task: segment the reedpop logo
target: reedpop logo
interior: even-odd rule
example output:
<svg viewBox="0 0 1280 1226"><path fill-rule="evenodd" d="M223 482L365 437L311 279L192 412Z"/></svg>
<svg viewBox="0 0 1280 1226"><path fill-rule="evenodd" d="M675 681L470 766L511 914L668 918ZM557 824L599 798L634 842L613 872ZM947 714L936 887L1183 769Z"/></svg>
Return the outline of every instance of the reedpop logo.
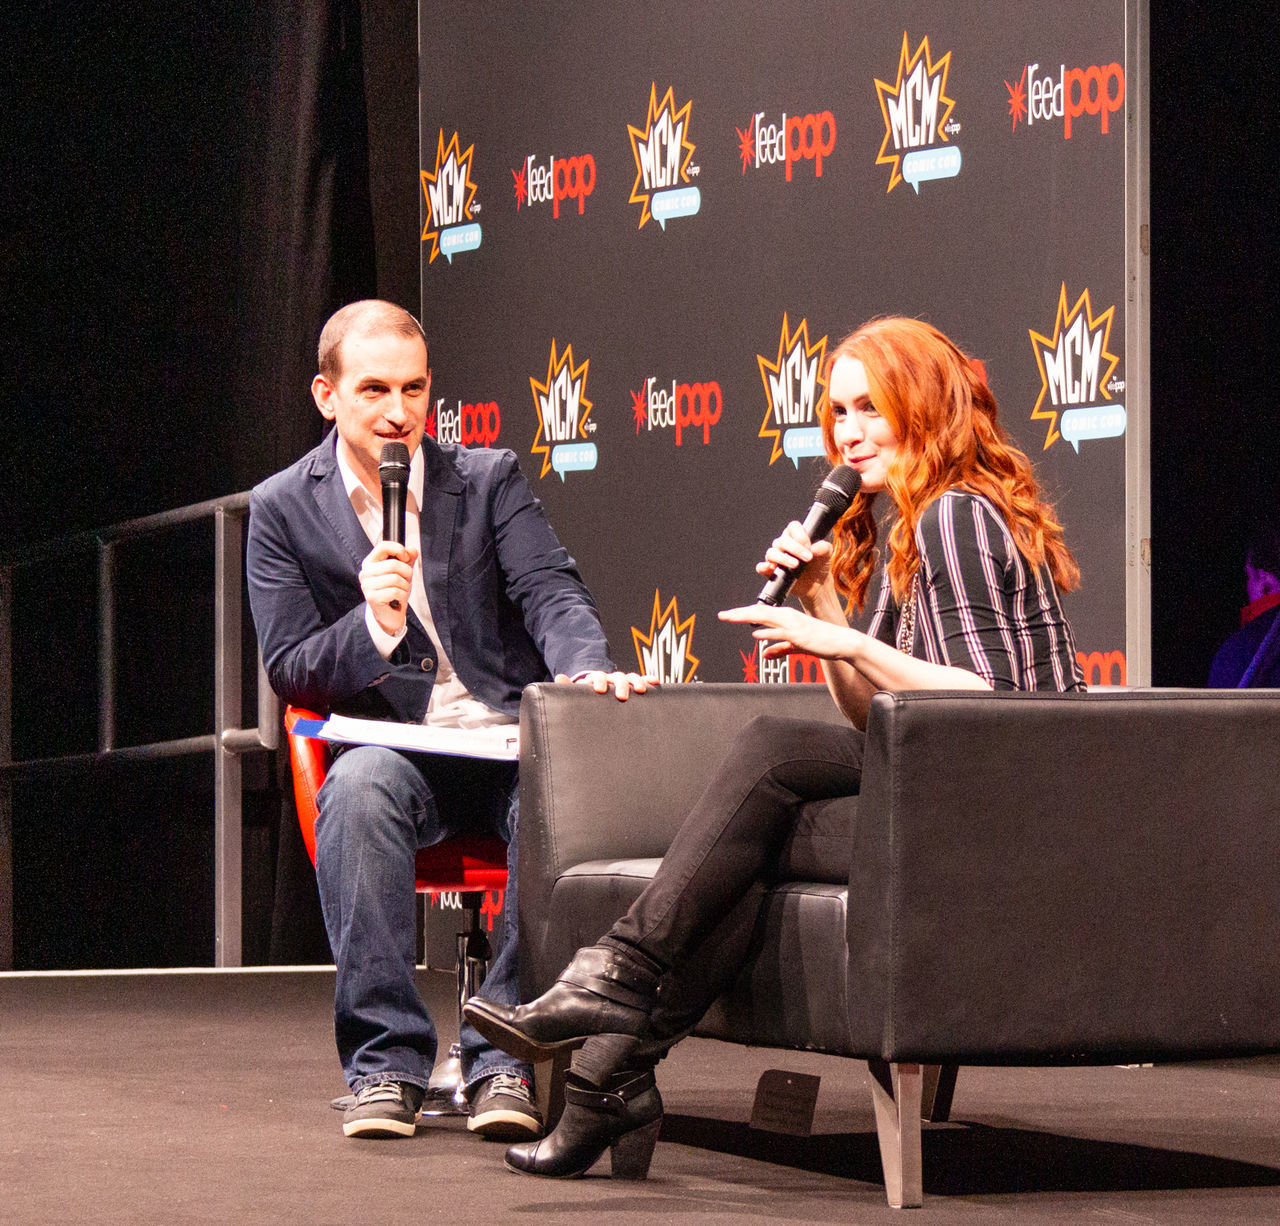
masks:
<svg viewBox="0 0 1280 1226"><path fill-rule="evenodd" d="M648 635L633 626L632 634L640 670L644 675L657 678L662 684L678 684L693 681L699 661L690 651L696 613L681 621L675 597L663 609L659 590L656 588Z"/></svg>
<svg viewBox="0 0 1280 1226"><path fill-rule="evenodd" d="M638 392L630 392L637 436L643 429L674 429L676 447L682 446L684 430L701 431L703 444L709 444L710 428L719 422L723 405L722 391L718 382L680 383L673 379L669 386L659 385L656 377L650 376Z"/></svg>
<svg viewBox="0 0 1280 1226"><path fill-rule="evenodd" d="M700 209L700 190L690 182L699 172L700 167L689 165L696 147L688 138L692 101L676 110L672 88L668 88L659 104L653 82L644 128L627 127L637 171L629 202L641 204L640 229L652 216L664 231L668 219L695 215Z"/></svg>
<svg viewBox="0 0 1280 1226"><path fill-rule="evenodd" d="M427 216L420 240L433 242L428 262L432 262L442 252L451 264L455 253L477 249L482 239L481 225L472 219L481 209L474 200L476 186L471 179L474 145L461 152L459 136L456 131L446 146L443 130L440 130L434 173L421 170L421 183L427 207Z"/></svg>
<svg viewBox="0 0 1280 1226"><path fill-rule="evenodd" d="M826 335L810 344L807 319L802 319L797 330L791 333L788 317L784 314L777 355L772 361L760 354L756 354L768 406L758 435L771 443L770 466L783 454L798 468L800 457L822 456L825 451L817 418L817 406L827 384L822 372L827 341Z"/></svg>
<svg viewBox="0 0 1280 1226"><path fill-rule="evenodd" d="M459 399L456 409L447 408L442 398L437 400L425 423L425 433L443 444L490 447L497 441L501 424L499 405L495 401L464 405Z"/></svg>
<svg viewBox="0 0 1280 1226"><path fill-rule="evenodd" d="M1124 381L1111 378L1120 359L1107 348L1115 311L1114 304L1095 317L1087 288L1070 308L1065 281L1061 288L1052 336L1028 330L1043 384L1030 419L1048 421L1045 450L1062 436L1078 454L1081 440L1123 436L1126 428L1126 416L1123 404L1109 403L1113 391L1124 391Z"/></svg>
<svg viewBox="0 0 1280 1226"><path fill-rule="evenodd" d="M765 643L759 641L752 653L739 651L743 664L743 679L745 683L760 684L820 684L825 682L825 674L821 658L805 653L795 652L783 657L771 659L764 656Z"/></svg>
<svg viewBox="0 0 1280 1226"><path fill-rule="evenodd" d="M552 217L559 219L562 202L570 209L576 202L578 215L584 214L586 198L593 193L596 181L596 164L593 156L589 154L564 158L550 157L545 166L537 165L536 155L530 154L518 171L512 171L517 212L526 204L552 203Z"/></svg>
<svg viewBox="0 0 1280 1226"><path fill-rule="evenodd" d="M806 160L814 162L815 178L822 178L823 160L834 151L836 139L836 123L833 113L828 110L820 113L801 116L789 116L783 112L780 125L766 122L763 110L754 114L746 129L735 129L738 136L743 176L750 169L756 169L785 162L785 181L792 182L794 164Z"/></svg>
<svg viewBox="0 0 1280 1226"><path fill-rule="evenodd" d="M875 163L891 165L888 192L905 179L917 194L922 181L953 177L959 174L962 162L961 150L950 143L950 138L960 131L960 125L950 118L956 102L945 93L951 53L947 51L935 62L932 58L927 37L910 53L908 34L905 30L894 85L876 78L875 84L886 132Z"/></svg>
<svg viewBox="0 0 1280 1226"><path fill-rule="evenodd" d="M553 337L545 383L529 377L538 420L538 428L531 452L542 457L540 479L553 467L563 483L566 472L593 470L598 462L596 445L586 437L595 432L596 422L587 420L594 405L584 396L589 359L575 366L571 345L566 346L562 354L557 355L557 343Z"/></svg>
<svg viewBox="0 0 1280 1226"><path fill-rule="evenodd" d="M1029 128L1037 122L1059 118L1063 120L1064 138L1070 140L1073 134L1073 122L1086 115L1099 117L1100 133L1107 134L1109 130L1109 117L1121 109L1125 96L1125 74L1121 65L1114 62L1108 65L1068 69L1062 64L1057 78L1037 74L1039 63L1026 64L1017 84L1005 80L1012 130L1016 131L1020 121L1025 121Z"/></svg>

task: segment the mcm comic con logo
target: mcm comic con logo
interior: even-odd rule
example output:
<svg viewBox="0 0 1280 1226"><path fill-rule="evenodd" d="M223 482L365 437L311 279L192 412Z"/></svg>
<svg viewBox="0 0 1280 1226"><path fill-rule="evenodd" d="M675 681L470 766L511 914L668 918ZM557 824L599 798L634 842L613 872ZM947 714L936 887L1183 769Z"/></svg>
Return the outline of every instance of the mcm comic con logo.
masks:
<svg viewBox="0 0 1280 1226"><path fill-rule="evenodd" d="M655 589L654 600L648 634L633 626L632 635L640 670L644 675L657 678L662 684L678 684L693 681L699 662L698 658L692 654L691 645L696 613L681 621L675 596L663 607L659 590Z"/></svg>
<svg viewBox="0 0 1280 1226"><path fill-rule="evenodd" d="M785 455L798 469L800 458L825 455L817 413L818 406L827 386L823 373L827 336L810 343L807 319L803 318L793 333L785 313L776 356L772 359L756 354L766 398L766 411L758 436L769 441L771 448L769 465Z"/></svg>
<svg viewBox="0 0 1280 1226"><path fill-rule="evenodd" d="M905 179L918 196L921 182L958 176L962 163L961 151L950 140L961 128L951 117L956 102L946 93L951 54L950 50L934 61L926 36L912 53L908 33L904 31L895 83L874 79L886 132L875 163L890 166L889 192Z"/></svg>
<svg viewBox="0 0 1280 1226"><path fill-rule="evenodd" d="M1021 122L1030 128L1038 122L1061 121L1064 139L1072 139L1074 127L1084 116L1098 117L1099 131L1104 135L1108 133L1110 116L1120 111L1125 100L1125 74L1122 66L1114 61L1107 65L1068 69L1061 63L1056 77L1042 71L1040 63L1026 63L1017 82L1005 81L1012 131L1016 131Z"/></svg>
<svg viewBox="0 0 1280 1226"><path fill-rule="evenodd" d="M700 190L690 181L699 174L699 167L690 164L696 147L688 138L692 101L687 102L679 110L675 107L673 88L668 87L660 103L653 82L645 123L642 128L627 126L637 173L628 202L641 204L640 229L652 216L664 231L668 220L698 214L701 203Z"/></svg>
<svg viewBox="0 0 1280 1226"><path fill-rule="evenodd" d="M1044 450L1063 437L1079 453L1081 441L1122 436L1126 429L1125 407L1111 399L1114 392L1124 392L1124 381L1112 377L1120 359L1108 349L1115 312L1114 304L1095 316L1088 288L1069 307L1066 283L1062 283L1051 335L1028 329L1041 379L1041 389L1030 418L1047 422Z"/></svg>
<svg viewBox="0 0 1280 1226"><path fill-rule="evenodd" d="M584 393L590 360L575 364L571 345L567 345L561 353L557 353L557 342L553 337L545 382L530 376L531 388L538 419L538 426L531 452L541 458L540 478L553 468L563 482L568 471L591 471L598 463L596 444L587 437L595 432L596 422L588 420L593 406Z"/></svg>
<svg viewBox="0 0 1280 1226"><path fill-rule="evenodd" d="M779 122L769 121L763 111L756 112L744 130L736 128L743 175L750 169L756 170L783 163L785 182L792 182L794 168L807 161L813 163L814 178L822 178L824 160L834 151L837 133L835 117L830 110L790 117L784 111Z"/></svg>
<svg viewBox="0 0 1280 1226"><path fill-rule="evenodd" d="M681 447L687 430L695 439L700 433L702 444L709 444L711 428L720 421L723 408L722 388L717 381L688 383L674 380L660 382L656 376L649 376L638 391L630 392L637 436L644 430L673 430L675 446Z"/></svg>
<svg viewBox="0 0 1280 1226"><path fill-rule="evenodd" d="M473 219L480 210L480 205L474 201L476 186L471 179L474 144L461 151L459 135L455 131L446 146L444 132L440 129L434 172L421 171L421 182L426 204L427 215L420 241L432 241L429 264L441 253L451 264L455 254L476 249L480 246L482 237L481 225Z"/></svg>

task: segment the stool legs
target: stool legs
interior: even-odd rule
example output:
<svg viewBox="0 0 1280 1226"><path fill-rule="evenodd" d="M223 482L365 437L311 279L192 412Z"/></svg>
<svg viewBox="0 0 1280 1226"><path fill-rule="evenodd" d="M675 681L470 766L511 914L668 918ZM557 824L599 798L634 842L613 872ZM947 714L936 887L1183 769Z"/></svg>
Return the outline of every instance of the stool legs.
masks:
<svg viewBox="0 0 1280 1226"><path fill-rule="evenodd" d="M487 974L493 951L480 923L480 911L484 896L483 892L465 892L459 896L469 921L467 931L457 934L457 1004L459 1027L462 1023L462 1004L479 991ZM421 1114L434 1116L467 1114L469 1106L465 1097L461 1063L461 1046L456 1042L451 1045L447 1056L432 1072Z"/></svg>

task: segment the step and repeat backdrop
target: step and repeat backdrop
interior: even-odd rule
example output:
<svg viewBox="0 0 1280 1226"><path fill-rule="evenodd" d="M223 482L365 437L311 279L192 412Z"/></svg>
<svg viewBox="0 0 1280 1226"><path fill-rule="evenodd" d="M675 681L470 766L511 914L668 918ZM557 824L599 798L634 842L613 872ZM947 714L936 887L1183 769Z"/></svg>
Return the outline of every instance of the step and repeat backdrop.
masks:
<svg viewBox="0 0 1280 1226"><path fill-rule="evenodd" d="M1083 587L1067 600L1089 682L1125 682L1125 8L1123 0L791 4L768 0L686 3L424 3L420 6L422 314L434 369L432 432L442 441L511 448L596 597L618 666L656 673L664 681L821 681L816 661L764 662L745 631L717 622L716 610L750 601L760 584L752 568L780 527L804 513L826 468L817 426L825 354L869 316L901 313L930 320L982 363L1007 427L1036 464L1083 571Z"/></svg>

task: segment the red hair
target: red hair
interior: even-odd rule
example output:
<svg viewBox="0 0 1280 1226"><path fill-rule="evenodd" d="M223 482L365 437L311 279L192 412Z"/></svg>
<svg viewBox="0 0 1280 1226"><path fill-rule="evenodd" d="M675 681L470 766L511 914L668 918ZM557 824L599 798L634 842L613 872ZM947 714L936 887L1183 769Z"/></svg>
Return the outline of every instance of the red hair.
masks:
<svg viewBox="0 0 1280 1226"><path fill-rule="evenodd" d="M931 325L909 318L889 317L868 322L840 343L828 356L825 370L828 380L834 363L845 356L863 362L872 403L898 436L898 452L888 471L885 487L899 514L888 536L888 577L896 600L903 601L920 562L914 534L923 510L947 490L957 487L986 497L1002 515L1021 554L1034 566L1046 565L1056 585L1065 592L1079 585L1079 569L1063 540L1063 530L1051 505L1042 497L1030 462L997 421L997 403L975 365L953 342ZM862 609L877 560L877 523L872 508L874 495L860 493L833 533L832 574L855 607ZM833 464L841 461L835 446L829 400L824 396L819 412L826 453Z"/></svg>

